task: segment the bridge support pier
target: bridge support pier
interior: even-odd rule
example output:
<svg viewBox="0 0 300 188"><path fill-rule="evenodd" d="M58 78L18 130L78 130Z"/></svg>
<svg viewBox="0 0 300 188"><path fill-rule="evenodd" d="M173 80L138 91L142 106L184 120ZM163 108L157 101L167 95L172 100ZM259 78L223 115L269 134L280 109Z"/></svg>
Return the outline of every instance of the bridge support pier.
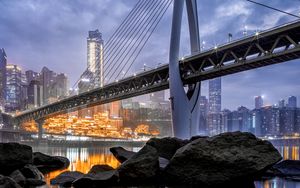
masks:
<svg viewBox="0 0 300 188"><path fill-rule="evenodd" d="M38 140L42 140L43 132L43 125L45 121L44 119L39 119L34 121L36 122L36 123L38 127Z"/></svg>
<svg viewBox="0 0 300 188"><path fill-rule="evenodd" d="M172 108L172 116L173 130L174 136L185 139L190 137L199 133L200 111L200 102L199 98L201 87L200 83L188 85L188 90L189 91L185 92L184 85L182 81L181 76L179 65L179 60L180 38L182 17L184 4L184 0L174 0L173 12L172 25L170 45L169 64L169 72L170 96ZM185 0L186 3L189 27L191 53L194 54L200 51L200 46L199 33L198 22L197 7L196 0Z"/></svg>

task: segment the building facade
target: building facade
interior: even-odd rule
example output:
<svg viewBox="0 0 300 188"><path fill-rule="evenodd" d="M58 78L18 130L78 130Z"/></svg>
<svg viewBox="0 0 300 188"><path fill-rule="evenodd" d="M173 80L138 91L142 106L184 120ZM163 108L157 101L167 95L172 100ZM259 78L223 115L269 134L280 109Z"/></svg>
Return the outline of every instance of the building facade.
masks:
<svg viewBox="0 0 300 188"><path fill-rule="evenodd" d="M18 110L20 110L21 98L21 94L22 78L21 69L20 67L16 65L8 64L6 67L6 74L7 78L6 87L6 99L5 110L8 112L12 112Z"/></svg>
<svg viewBox="0 0 300 188"><path fill-rule="evenodd" d="M3 111L5 106L6 89L6 85L7 79L6 73L7 57L4 49L2 47L0 50L0 111Z"/></svg>

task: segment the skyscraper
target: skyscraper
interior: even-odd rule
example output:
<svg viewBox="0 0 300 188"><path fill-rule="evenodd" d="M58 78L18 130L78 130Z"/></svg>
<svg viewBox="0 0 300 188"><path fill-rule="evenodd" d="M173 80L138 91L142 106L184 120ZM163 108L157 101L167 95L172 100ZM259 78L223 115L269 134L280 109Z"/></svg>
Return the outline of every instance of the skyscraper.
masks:
<svg viewBox="0 0 300 188"><path fill-rule="evenodd" d="M3 110L4 110L5 103L6 89L6 84L7 80L6 73L7 57L5 52L3 48L1 49L0 50L0 111Z"/></svg>
<svg viewBox="0 0 300 188"><path fill-rule="evenodd" d="M219 134L221 131L222 130L221 125L221 121L222 117L221 112L221 78L219 77L214 79L209 80L209 109L207 119L207 124L208 134L211 135Z"/></svg>
<svg viewBox="0 0 300 188"><path fill-rule="evenodd" d="M279 100L278 105L279 108L284 108L285 106L285 101L286 100L283 99Z"/></svg>
<svg viewBox="0 0 300 188"><path fill-rule="evenodd" d="M288 99L288 107L292 108L296 108L297 106L297 98L294 96L290 96Z"/></svg>
<svg viewBox="0 0 300 188"><path fill-rule="evenodd" d="M207 96L200 96L200 120L199 131L201 135L205 135L206 134L207 126L207 121L208 105L208 101L206 97Z"/></svg>
<svg viewBox="0 0 300 188"><path fill-rule="evenodd" d="M89 35L87 39L87 63L88 69L93 75L92 79L93 77L94 88L98 87L102 87L104 84L104 75L103 68L104 64L103 59L103 44L102 35L99 31L98 29L94 31L89 31Z"/></svg>
<svg viewBox="0 0 300 188"><path fill-rule="evenodd" d="M6 74L7 78L6 87L6 103L5 107L6 111L10 112L18 110L20 110L21 88L22 80L21 69L19 66L15 65L8 64L6 67Z"/></svg>
<svg viewBox="0 0 300 188"><path fill-rule="evenodd" d="M262 96L256 96L255 99L255 109L260 109L263 105L263 100Z"/></svg>

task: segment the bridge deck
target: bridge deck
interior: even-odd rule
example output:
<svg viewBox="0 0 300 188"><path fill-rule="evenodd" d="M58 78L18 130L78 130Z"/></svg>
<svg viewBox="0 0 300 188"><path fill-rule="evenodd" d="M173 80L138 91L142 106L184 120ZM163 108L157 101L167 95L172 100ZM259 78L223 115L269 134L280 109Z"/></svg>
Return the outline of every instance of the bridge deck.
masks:
<svg viewBox="0 0 300 188"><path fill-rule="evenodd" d="M256 35L247 37L200 53L192 56L187 57L180 61L180 67L184 84L193 83L239 72L278 63L300 58L300 21L296 21L288 24L258 33ZM27 111L15 116L15 119L19 122L46 117L80 109L95 105L108 103L114 101L133 97L161 90L168 89L169 85L168 64L152 70L143 72L134 76L128 77L115 83L111 83L102 87L74 96L62 100L39 108Z"/></svg>

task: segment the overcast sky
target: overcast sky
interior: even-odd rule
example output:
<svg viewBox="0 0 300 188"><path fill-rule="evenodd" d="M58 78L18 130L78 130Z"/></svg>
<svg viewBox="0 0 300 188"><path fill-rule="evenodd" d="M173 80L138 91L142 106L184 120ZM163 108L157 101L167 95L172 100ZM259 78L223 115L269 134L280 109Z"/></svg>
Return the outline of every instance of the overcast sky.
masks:
<svg viewBox="0 0 300 188"><path fill-rule="evenodd" d="M68 75L71 85L75 82L86 67L86 40L88 31L98 29L102 32L104 41L108 40L110 36L126 16L138 0L17 0L0 0L0 48L5 48L8 58L8 63L20 65L25 70L31 69L38 72L45 66L58 73L62 72ZM205 48L209 48L226 42L228 33L232 33L234 39L240 38L246 25L249 34L291 21L295 20L295 18L248 2L244 0L198 0L199 24L201 41L205 41ZM290 95L296 95L300 102L300 60L293 61L227 76L222 78L222 108L236 109L240 104L253 109L255 95L264 95L266 104L273 104L282 98L286 99ZM140 71L144 63L153 67L160 63L167 63L168 57L172 7L171 6L163 19L145 47L130 73ZM300 11L300 0L256 0L259 2L299 15ZM180 56L189 55L189 48L186 16L185 14L182 32L182 42ZM203 82L202 94L207 96L207 82Z"/></svg>

